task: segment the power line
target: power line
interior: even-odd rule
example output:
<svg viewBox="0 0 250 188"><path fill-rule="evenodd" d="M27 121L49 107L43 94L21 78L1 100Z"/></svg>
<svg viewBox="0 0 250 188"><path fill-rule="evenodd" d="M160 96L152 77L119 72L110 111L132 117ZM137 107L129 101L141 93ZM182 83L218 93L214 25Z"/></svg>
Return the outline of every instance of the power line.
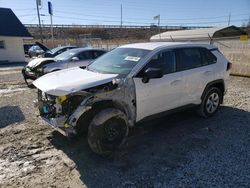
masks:
<svg viewBox="0 0 250 188"><path fill-rule="evenodd" d="M27 17L37 15L35 14L27 14L23 15L18 15L18 17Z"/></svg>
<svg viewBox="0 0 250 188"><path fill-rule="evenodd" d="M173 21L184 20L182 21L187 20L204 20L213 19L224 18L228 18L228 15L223 15L225 16L220 16L206 17L196 18L198 17L194 18L180 18L182 19L169 18L167 19L161 18L161 20ZM84 14L75 12L63 11L54 11L54 12L63 14L67 14L83 16L90 17L102 18L106 18L117 19L118 17L119 16L115 17L109 16L96 15ZM143 20L152 21L152 19L140 18L138 18L126 17L126 20ZM239 16L250 15L248 14L237 14L233 15L230 16L234 17Z"/></svg>
<svg viewBox="0 0 250 188"><path fill-rule="evenodd" d="M121 21L119 20L111 20L95 19L88 19L76 17L60 16L54 16L54 17L67 19L82 20L87 21L104 22L114 23L118 23ZM179 23L175 22L169 23L171 22L165 23L160 24L162 25L169 25L173 24L177 25L198 24L207 24L224 23L228 23L227 19L222 21L215 21L199 22L185 22ZM149 25L152 23L146 22L139 22L129 21L123 20L123 23L134 24L142 24ZM231 20L231 22L245 21L249 19L234 19L236 20Z"/></svg>
<svg viewBox="0 0 250 188"><path fill-rule="evenodd" d="M30 9L13 9L14 12L19 11L26 11L37 10L34 8Z"/></svg>

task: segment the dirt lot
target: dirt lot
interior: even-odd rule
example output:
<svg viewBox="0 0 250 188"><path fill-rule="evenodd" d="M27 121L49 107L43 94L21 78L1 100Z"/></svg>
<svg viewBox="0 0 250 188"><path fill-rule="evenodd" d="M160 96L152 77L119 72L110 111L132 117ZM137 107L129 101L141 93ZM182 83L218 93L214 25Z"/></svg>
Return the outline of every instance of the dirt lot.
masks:
<svg viewBox="0 0 250 188"><path fill-rule="evenodd" d="M205 120L196 116L192 110L183 112L145 123L131 130L128 146L116 154L113 158L106 159L92 153L88 147L85 138L69 141L44 123L37 115L36 109L32 106L32 102L36 95L35 90L27 89L24 84L20 72L13 71L0 71L0 187L121 187L240 187L250 187L250 78L231 77L228 93L225 98L224 104L220 110L214 117Z"/></svg>

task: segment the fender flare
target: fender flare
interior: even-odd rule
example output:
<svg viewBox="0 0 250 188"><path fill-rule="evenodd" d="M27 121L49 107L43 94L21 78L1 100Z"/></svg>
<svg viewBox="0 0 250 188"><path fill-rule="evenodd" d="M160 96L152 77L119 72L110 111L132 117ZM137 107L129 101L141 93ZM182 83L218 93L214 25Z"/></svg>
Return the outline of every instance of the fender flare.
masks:
<svg viewBox="0 0 250 188"><path fill-rule="evenodd" d="M203 100L206 94L206 92L211 86L219 84L222 84L223 88L222 94L223 92L224 94L225 88L225 84L223 79L217 79L219 80L215 80L208 83L205 87L201 96L201 100Z"/></svg>

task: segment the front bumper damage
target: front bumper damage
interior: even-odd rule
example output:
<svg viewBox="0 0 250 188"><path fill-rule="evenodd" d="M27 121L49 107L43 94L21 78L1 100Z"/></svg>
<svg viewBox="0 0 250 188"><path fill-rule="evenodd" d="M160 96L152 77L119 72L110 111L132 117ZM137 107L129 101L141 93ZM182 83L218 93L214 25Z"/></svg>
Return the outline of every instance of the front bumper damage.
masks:
<svg viewBox="0 0 250 188"><path fill-rule="evenodd" d="M25 82L28 87L32 87L32 83L29 82L30 79L31 81L31 82L37 79L38 77L36 73L26 66L22 69L22 74Z"/></svg>
<svg viewBox="0 0 250 188"><path fill-rule="evenodd" d="M45 122L65 136L70 137L71 137L77 134L76 127L77 120L80 116L82 114L88 110L92 108L90 107L85 105L87 98L83 100L82 100L80 104L74 104L69 103L70 97L62 96L64 97L57 97L45 94L44 92L38 91L38 100L34 101L33 102L35 107L37 107L39 111L41 117ZM73 108L71 107L68 106L70 105L77 106L76 109L65 112L67 107L68 108Z"/></svg>
<svg viewBox="0 0 250 188"><path fill-rule="evenodd" d="M38 99L35 103L39 110L41 118L54 128L64 135L70 137L78 134L78 122L80 119L80 126L87 126L86 122L82 122L81 117L88 114L89 110L94 110L97 104L108 105L106 104L112 103L112 106L116 107L122 110L127 114L129 126L133 126L136 118L135 105L134 101L135 97L134 88L132 80L130 80L127 82L122 81L119 84L110 82L108 83L70 94L67 96L56 96L50 95L38 89Z"/></svg>

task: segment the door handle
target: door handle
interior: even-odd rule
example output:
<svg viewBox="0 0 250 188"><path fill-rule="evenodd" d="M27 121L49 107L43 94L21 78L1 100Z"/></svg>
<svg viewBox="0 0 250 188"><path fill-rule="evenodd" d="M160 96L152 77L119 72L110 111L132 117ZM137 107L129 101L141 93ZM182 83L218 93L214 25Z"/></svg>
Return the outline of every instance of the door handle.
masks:
<svg viewBox="0 0 250 188"><path fill-rule="evenodd" d="M180 80L175 80L170 83L172 85L176 85L180 82L182 81Z"/></svg>
<svg viewBox="0 0 250 188"><path fill-rule="evenodd" d="M212 74L212 71L205 71L204 74L208 76Z"/></svg>

